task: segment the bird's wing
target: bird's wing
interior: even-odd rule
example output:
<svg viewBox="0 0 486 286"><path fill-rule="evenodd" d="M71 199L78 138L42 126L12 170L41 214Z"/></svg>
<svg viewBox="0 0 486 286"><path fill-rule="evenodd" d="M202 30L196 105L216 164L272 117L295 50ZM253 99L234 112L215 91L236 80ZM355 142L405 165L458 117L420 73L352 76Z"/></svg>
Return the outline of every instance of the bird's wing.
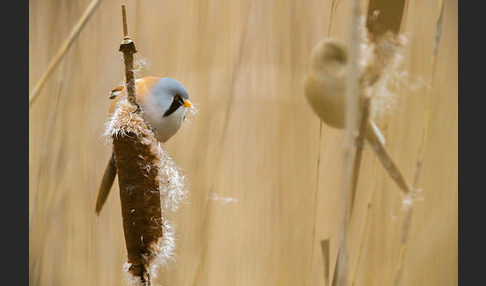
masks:
<svg viewBox="0 0 486 286"><path fill-rule="evenodd" d="M117 170L115 160L115 155L113 151L110 159L106 167L101 184L99 190L97 198L95 211L99 215L100 212L109 194L115 178L117 173Z"/></svg>
<svg viewBox="0 0 486 286"><path fill-rule="evenodd" d="M123 91L124 87L123 85L121 86L119 86L114 89L110 92L109 99L113 99L119 94Z"/></svg>

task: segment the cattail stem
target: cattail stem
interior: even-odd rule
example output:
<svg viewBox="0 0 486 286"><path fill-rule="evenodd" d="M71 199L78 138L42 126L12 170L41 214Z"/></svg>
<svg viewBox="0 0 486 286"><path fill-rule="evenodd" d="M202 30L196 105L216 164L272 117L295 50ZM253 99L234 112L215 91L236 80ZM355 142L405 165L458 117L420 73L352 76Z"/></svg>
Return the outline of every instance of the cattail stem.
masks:
<svg viewBox="0 0 486 286"><path fill-rule="evenodd" d="M125 5L122 4L122 16L123 32L124 38L128 37L128 29L126 13L126 9Z"/></svg>
<svg viewBox="0 0 486 286"><path fill-rule="evenodd" d="M136 89L133 70L133 54L136 53L135 45L128 35L125 5L122 5L123 30L124 38L119 49L123 54L128 95L126 101L119 102L117 108L110 119L111 123L108 130L113 143L113 148L118 176L124 234L127 251L127 261L125 269L133 285L150 286L154 267L157 263L157 259L160 255L160 246L163 242L163 222L161 203L160 167L163 159L163 154L153 132L147 127L143 119L136 113L140 110L136 98ZM169 178L165 183L171 183Z"/></svg>
<svg viewBox="0 0 486 286"><path fill-rule="evenodd" d="M122 17L124 38L121 43L119 50L123 53L123 57L125 65L125 74L127 90L127 95L128 101L138 108L135 110L139 112L138 103L136 97L136 88L133 69L133 54L137 53L134 43L128 35L126 12L125 5L122 5Z"/></svg>

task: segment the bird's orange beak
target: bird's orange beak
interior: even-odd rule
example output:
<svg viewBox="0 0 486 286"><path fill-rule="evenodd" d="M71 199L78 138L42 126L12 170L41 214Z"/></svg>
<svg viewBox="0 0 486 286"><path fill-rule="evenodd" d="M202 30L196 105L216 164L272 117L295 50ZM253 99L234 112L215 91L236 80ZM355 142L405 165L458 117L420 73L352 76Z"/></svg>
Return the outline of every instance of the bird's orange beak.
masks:
<svg viewBox="0 0 486 286"><path fill-rule="evenodd" d="M185 107L191 107L192 105L192 104L189 100L185 100L183 104Z"/></svg>

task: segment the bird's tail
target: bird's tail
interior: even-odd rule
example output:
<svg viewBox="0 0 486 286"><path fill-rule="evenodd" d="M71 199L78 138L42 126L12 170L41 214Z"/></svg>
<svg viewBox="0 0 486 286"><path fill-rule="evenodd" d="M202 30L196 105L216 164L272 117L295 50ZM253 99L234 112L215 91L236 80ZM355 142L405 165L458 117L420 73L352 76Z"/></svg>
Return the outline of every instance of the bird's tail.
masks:
<svg viewBox="0 0 486 286"><path fill-rule="evenodd" d="M391 156L388 150L385 145L385 140L380 130L372 120L369 120L367 126L366 135L366 139L381 162L389 174L403 192L408 193L412 190L411 189L397 165Z"/></svg>
<svg viewBox="0 0 486 286"><path fill-rule="evenodd" d="M114 152L113 152L109 161L106 167L101 184L99 190L97 198L95 210L97 214L98 216L109 194L115 178L117 173L117 170L115 160L115 156Z"/></svg>

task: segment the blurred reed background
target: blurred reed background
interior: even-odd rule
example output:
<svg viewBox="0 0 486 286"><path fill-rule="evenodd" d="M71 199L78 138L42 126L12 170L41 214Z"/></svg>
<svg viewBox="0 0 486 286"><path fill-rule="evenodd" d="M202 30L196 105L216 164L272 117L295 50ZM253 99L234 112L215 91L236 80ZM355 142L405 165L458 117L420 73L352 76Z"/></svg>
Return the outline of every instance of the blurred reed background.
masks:
<svg viewBox="0 0 486 286"><path fill-rule="evenodd" d="M128 285L122 267L126 258L117 181L99 218L94 211L97 189L111 150L103 136L109 103L108 93L123 80L124 68L119 46L122 39L121 4L126 4L130 35L137 48L136 60L143 62L137 76L170 76L184 83L198 111L164 147L187 177L188 200L180 207L177 218L177 259L160 269L156 283L167 285L324 285L324 264L319 241L330 239L331 275L337 254L340 205L342 182L344 132L323 125L321 142L319 138L319 120L305 100L303 85L308 56L313 46L328 35L329 23L331 36L348 41L349 1L335 1L335 12L330 22L331 0L277 1L223 1L213 0L191 1L103 0L46 84L29 112L29 285ZM431 89L431 113L420 185L422 191L416 204L404 261L402 285L458 285L458 279L458 12L458 1L445 0L443 24L434 87L429 85L437 9L437 1L410 1L403 32L408 40L402 66L409 75L404 86L397 94L386 125L387 145L407 178L412 181L421 137L426 92ZM365 148L350 232L350 270L356 273L355 285L391 285L404 218L399 191L370 149ZM86 0L68 1L29 1L29 91L33 88L57 50L90 2ZM360 243L363 247L360 262L356 263ZM319 153L321 166L316 171Z"/></svg>

